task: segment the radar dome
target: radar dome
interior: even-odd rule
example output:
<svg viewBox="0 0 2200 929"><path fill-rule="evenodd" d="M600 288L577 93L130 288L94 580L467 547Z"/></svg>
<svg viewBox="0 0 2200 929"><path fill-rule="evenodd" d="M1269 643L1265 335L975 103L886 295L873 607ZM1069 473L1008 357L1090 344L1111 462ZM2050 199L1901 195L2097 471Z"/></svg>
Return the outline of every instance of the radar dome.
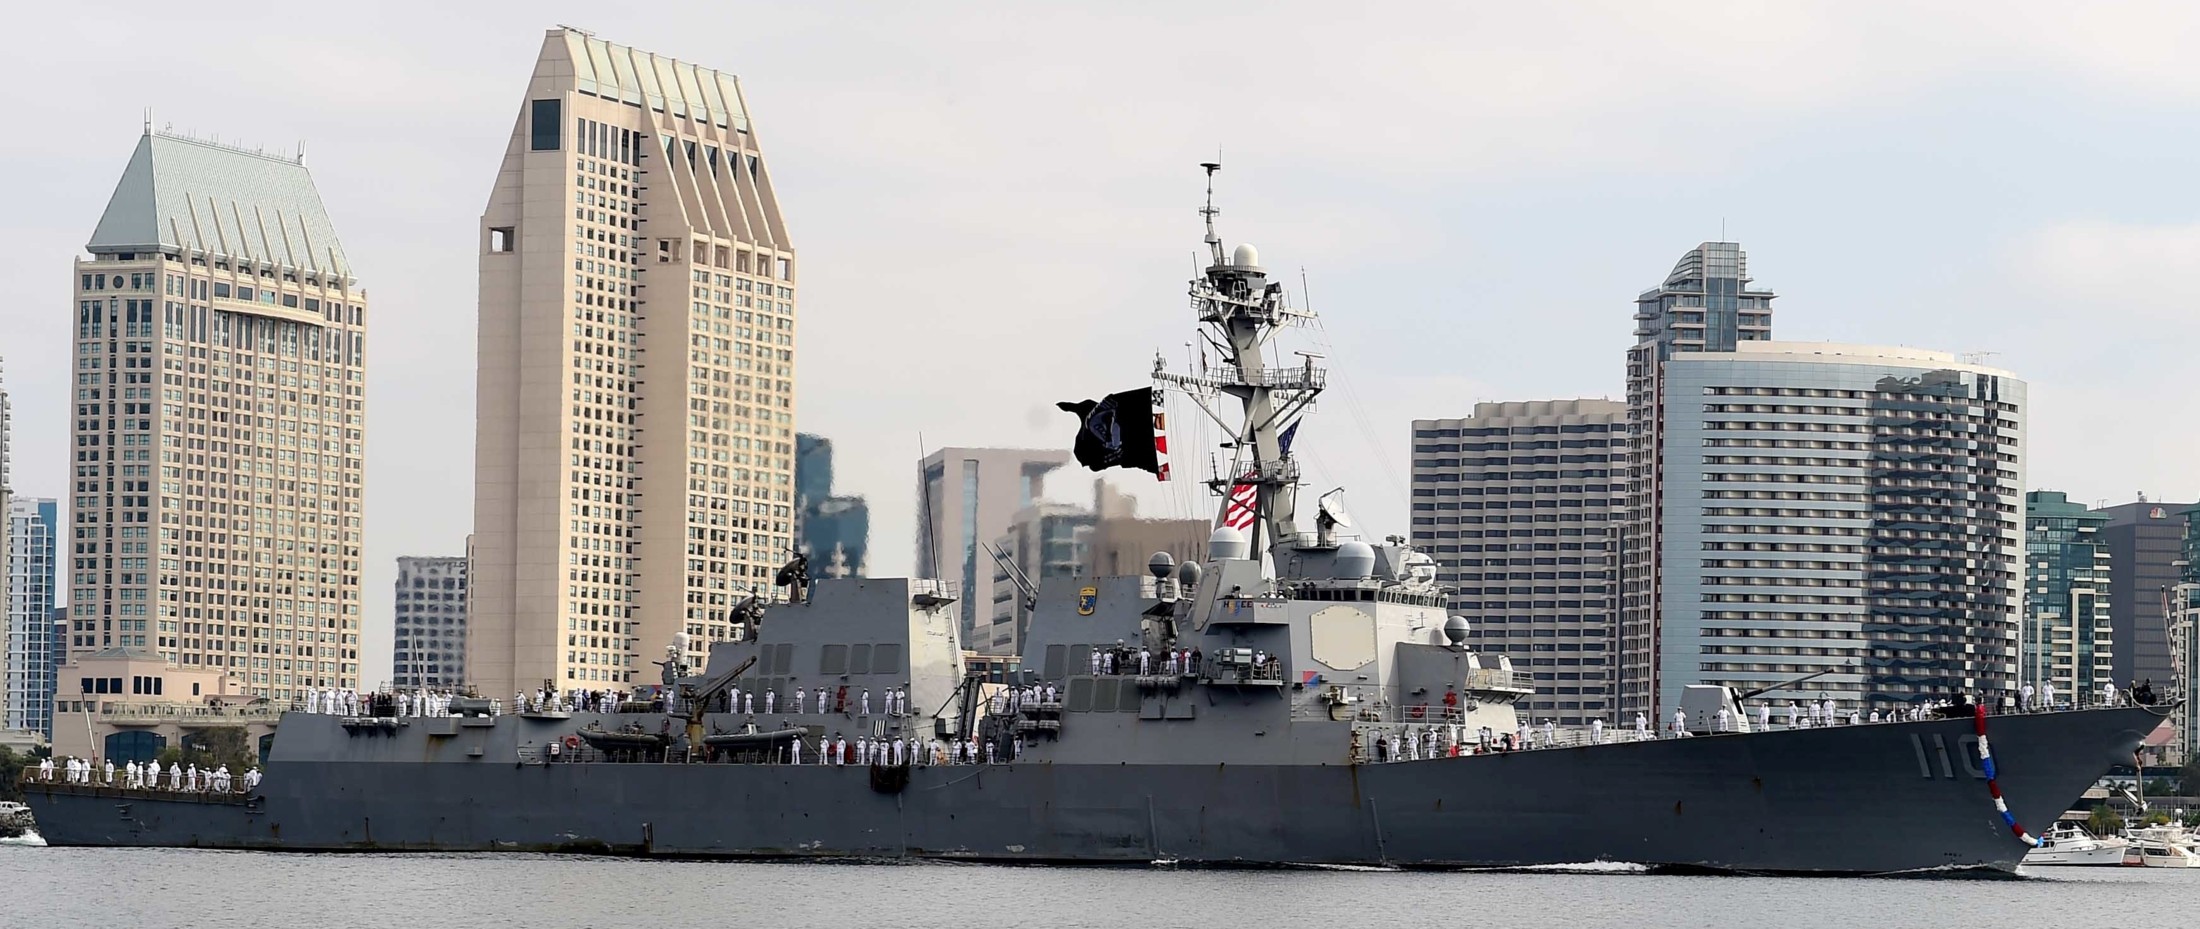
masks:
<svg viewBox="0 0 2200 929"><path fill-rule="evenodd" d="M1242 560L1248 557L1249 543L1246 537L1241 531L1229 526L1219 526L1212 532L1209 542L1209 556L1211 560Z"/></svg>
<svg viewBox="0 0 2200 929"><path fill-rule="evenodd" d="M1196 561L1187 561L1178 566L1176 574L1178 583L1183 590L1195 590L1199 587L1202 576L1202 569Z"/></svg>
<svg viewBox="0 0 2200 929"><path fill-rule="evenodd" d="M1254 267L1258 265L1258 251L1252 244L1242 243L1234 249L1232 260L1233 266L1244 268L1249 267Z"/></svg>
<svg viewBox="0 0 2200 929"><path fill-rule="evenodd" d="M1149 574L1158 579L1166 579L1174 569L1175 565L1173 558L1170 554L1165 552L1155 552L1149 559L1148 564Z"/></svg>
<svg viewBox="0 0 2200 929"><path fill-rule="evenodd" d="M685 632L677 633L673 636L673 646L684 652L689 648L691 642L691 638L689 634Z"/></svg>
<svg viewBox="0 0 2200 929"><path fill-rule="evenodd" d="M1446 621L1443 628L1444 635L1451 645L1463 647L1470 632L1470 623L1464 616L1452 615Z"/></svg>
<svg viewBox="0 0 2200 929"><path fill-rule="evenodd" d="M1350 540L1339 545L1335 552L1333 570L1334 576L1341 579L1365 579L1373 573L1375 562L1375 552L1368 543L1357 540Z"/></svg>

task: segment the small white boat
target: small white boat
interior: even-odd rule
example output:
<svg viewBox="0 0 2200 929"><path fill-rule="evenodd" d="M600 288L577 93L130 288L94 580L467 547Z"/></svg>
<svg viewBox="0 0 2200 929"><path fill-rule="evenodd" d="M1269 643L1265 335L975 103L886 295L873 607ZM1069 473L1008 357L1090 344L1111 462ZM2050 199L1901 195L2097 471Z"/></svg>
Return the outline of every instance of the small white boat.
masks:
<svg viewBox="0 0 2200 929"><path fill-rule="evenodd" d="M2153 826L2130 831L2125 864L2162 868L2200 868L2200 851L2195 850L2196 839L2192 834L2173 826Z"/></svg>
<svg viewBox="0 0 2200 929"><path fill-rule="evenodd" d="M2124 864L2129 843L2122 837L2099 838L2094 836L2076 822L2057 822L2042 838L2041 844L2027 853L2021 863L2025 866L2117 866Z"/></svg>

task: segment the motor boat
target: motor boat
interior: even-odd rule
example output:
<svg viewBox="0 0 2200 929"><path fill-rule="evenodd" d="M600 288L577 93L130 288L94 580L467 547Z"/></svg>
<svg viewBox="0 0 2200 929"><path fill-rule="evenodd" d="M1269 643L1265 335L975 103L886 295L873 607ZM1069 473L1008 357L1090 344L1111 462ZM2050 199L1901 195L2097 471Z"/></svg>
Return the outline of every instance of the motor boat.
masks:
<svg viewBox="0 0 2200 929"><path fill-rule="evenodd" d="M2041 844L2027 853L2021 863L2025 866L2064 866L2097 865L2116 866L2124 863L2129 842L2121 837L2113 836L2105 838L2096 837L2076 822L2057 822L2041 839Z"/></svg>
<svg viewBox="0 0 2200 929"><path fill-rule="evenodd" d="M2200 868L2200 850L2196 850L2195 845L2200 842L2190 833L2176 826L2162 825L2130 830L2125 864L2161 868Z"/></svg>

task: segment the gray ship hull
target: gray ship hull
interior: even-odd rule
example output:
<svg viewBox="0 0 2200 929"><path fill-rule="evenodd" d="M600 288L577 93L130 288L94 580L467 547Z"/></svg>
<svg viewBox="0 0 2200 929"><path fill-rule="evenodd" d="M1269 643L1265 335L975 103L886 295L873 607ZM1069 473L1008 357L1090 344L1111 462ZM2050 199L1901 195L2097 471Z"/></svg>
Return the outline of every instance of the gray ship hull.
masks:
<svg viewBox="0 0 2200 929"><path fill-rule="evenodd" d="M347 738L328 717L290 717L277 750L258 792L249 801L31 783L27 795L49 844L322 851L577 851L674 856L924 858L1028 862L1384 865L1406 867L1515 867L1600 861L1744 872L1850 874L1945 868L2014 869L2025 851L1992 807L1968 719L1705 737L1382 764L1289 765L1017 764L912 768L900 790L868 768L729 764L517 763L517 754L455 762L434 757L426 732L402 731L343 761L313 743ZM1993 717L1989 731L2000 785L2020 823L2042 831L2111 765L2126 759L2160 717L2141 708ZM498 720L496 734L521 739L528 721Z"/></svg>

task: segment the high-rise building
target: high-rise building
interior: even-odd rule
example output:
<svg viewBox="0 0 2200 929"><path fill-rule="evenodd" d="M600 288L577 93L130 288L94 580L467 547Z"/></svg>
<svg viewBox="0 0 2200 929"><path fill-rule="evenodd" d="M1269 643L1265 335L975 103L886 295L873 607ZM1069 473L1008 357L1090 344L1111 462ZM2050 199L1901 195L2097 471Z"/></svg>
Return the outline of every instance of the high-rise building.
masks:
<svg viewBox="0 0 2200 929"><path fill-rule="evenodd" d="M12 435L11 409L4 382L0 382L0 514L6 514L6 518L0 518L0 552L8 553L6 558L0 558L0 595L7 595L6 605L0 608L0 730L28 728L21 721L28 711L18 708L18 691L28 686L29 660L16 660L18 645L28 645L31 631L14 612L16 529L10 470ZM51 521L47 525L47 591L51 591Z"/></svg>
<svg viewBox="0 0 2200 929"><path fill-rule="evenodd" d="M798 432L796 446L795 475L798 548L808 556L811 577L860 577L866 575L869 516L867 501L860 495L837 495L833 493L833 447L831 439Z"/></svg>
<svg viewBox="0 0 2200 929"><path fill-rule="evenodd" d="M1437 561L1440 581L1452 590L1450 611L1469 620L1469 643L1481 651L1509 656L1516 673L1533 675L1536 692L1521 703L1529 718L1579 726L1599 718L1615 722L1611 691L1616 623L1615 525L1622 510L1627 446L1627 405L1611 400L1574 400L1477 403L1468 418L1414 421L1411 543Z"/></svg>
<svg viewBox="0 0 2200 929"><path fill-rule="evenodd" d="M56 687L59 680L59 669L66 663L69 652L70 609L66 606L54 608L46 639L48 651L46 665ZM43 734L50 743L53 737L53 719L56 712L53 688L47 688L44 699L48 724Z"/></svg>
<svg viewBox="0 0 2200 929"><path fill-rule="evenodd" d="M2034 491L2026 494L2026 555L2025 590L2019 653L2019 682L2041 692L2051 683L2059 696L2096 693L2100 684L2111 680L2115 644L2110 606L2111 551L2100 533L2109 518L2058 491Z"/></svg>
<svg viewBox="0 0 2200 929"><path fill-rule="evenodd" d="M1675 352L1733 352L1742 342L1770 340L1773 292L1752 288L1744 251L1734 242L1705 242L1681 257L1662 285L1639 293L1634 314L1636 343L1627 354L1627 452L1624 511L1620 527L1618 662L1614 676L1615 699L1622 713L1655 713L1657 706L1662 587L1658 566L1663 558L1660 529L1663 506L1665 364Z"/></svg>
<svg viewBox="0 0 2200 929"><path fill-rule="evenodd" d="M979 606L986 590L981 581L990 577L995 565L980 547L1002 536L1018 512L1044 498L1044 476L1073 460L1069 451L1052 450L974 448L942 448L920 461L917 495L916 577L942 580L958 589L962 640L966 643L989 641L978 634L981 618L990 623L991 612Z"/></svg>
<svg viewBox="0 0 2200 929"><path fill-rule="evenodd" d="M1155 553L1167 553L1175 563L1204 559L1211 526L1205 519L1149 519L1138 516L1137 499L1096 478L1091 509L1077 504L1037 501L1015 513L1006 531L990 542L1026 582L1037 588L1103 577L1152 577L1149 565ZM964 641L967 648L985 655L1022 656L1033 611L1014 575L987 554L991 580L991 606L987 622L979 624L978 637Z"/></svg>
<svg viewBox="0 0 2200 929"><path fill-rule="evenodd" d="M54 499L14 497L7 504L6 602L4 640L0 642L0 713L0 728L50 732L53 682L49 637L57 589L56 531L59 524L59 505Z"/></svg>
<svg viewBox="0 0 2200 929"><path fill-rule="evenodd" d="M2096 509L2108 519L2098 532L2110 555L2108 601L2115 645L2112 677L2122 687L2143 679L2160 683L2174 679L2166 607L2170 599L2170 588L2181 580L2176 562L2182 558L2183 522L2179 514L2194 504L2154 502L2141 497L2138 501Z"/></svg>
<svg viewBox="0 0 2200 929"><path fill-rule="evenodd" d="M634 681L638 660L687 635L689 661L700 667L710 643L733 635L729 612L751 591L766 591L793 542L795 255L741 89L733 75L559 28L547 34L481 220L474 545L466 669L481 693L508 693L521 686L592 687Z"/></svg>
<svg viewBox="0 0 2200 929"><path fill-rule="evenodd" d="M393 684L399 688L460 688L467 682L465 667L467 628L468 558L444 556L438 557L400 556L395 584L394 615Z"/></svg>
<svg viewBox="0 0 2200 929"><path fill-rule="evenodd" d="M2172 682L2168 689L2170 698L2181 701L2172 716L2176 734L2173 757L2189 761L2200 751L2200 675L2193 672L2200 659L2200 504L2170 512L2180 527L2179 557L2175 559L2176 579L2164 587L2162 601L2166 608L2172 672L2164 679Z"/></svg>
<svg viewBox="0 0 2200 929"><path fill-rule="evenodd" d="M1093 511L1075 504L1037 501L1017 512L1005 531L989 543L1011 562L1026 580L1036 587L1072 582L1083 576L1095 518ZM1033 609L1004 567L987 558L985 576L990 579L990 606L986 621L979 624L976 637L963 640L968 649L987 655L1021 655Z"/></svg>
<svg viewBox="0 0 2200 929"><path fill-rule="evenodd" d="M186 671L219 671L235 692L289 700L314 687L358 687L367 303L304 162L148 130L138 143L73 275L75 310L69 646L72 652L124 647L151 650Z"/></svg>
<svg viewBox="0 0 2200 929"><path fill-rule="evenodd" d="M1796 696L1830 695L1846 710L1896 709L1961 695L1997 700L2016 690L2023 556L2026 385L2011 374L1931 351L1812 343L1747 342L1732 352L1683 352L1667 359L1664 375L1658 706L1675 707L1683 685L1766 687L1827 670Z"/></svg>

